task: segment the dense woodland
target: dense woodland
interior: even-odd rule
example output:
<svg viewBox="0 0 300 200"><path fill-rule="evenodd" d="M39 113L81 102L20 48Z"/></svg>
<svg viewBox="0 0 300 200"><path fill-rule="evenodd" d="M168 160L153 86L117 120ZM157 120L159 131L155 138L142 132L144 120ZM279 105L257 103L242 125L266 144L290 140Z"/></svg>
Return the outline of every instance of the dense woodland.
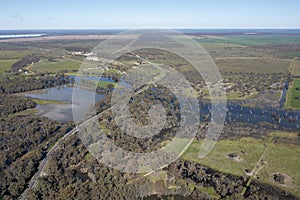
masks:
<svg viewBox="0 0 300 200"><path fill-rule="evenodd" d="M23 70L23 68L29 66L30 64L38 62L40 59L40 57L36 55L29 55L23 58L19 61L13 64L11 68L12 72L19 72L19 70Z"/></svg>
<svg viewBox="0 0 300 200"><path fill-rule="evenodd" d="M30 179L37 170L39 163L44 157L50 146L73 126L70 124L62 124L55 122L43 117L25 116L17 116L15 117L2 118L0 121L0 159L1 157L0 166L0 176L1 180L0 183L1 189L0 196L4 199L16 199L26 187Z"/></svg>
<svg viewBox="0 0 300 200"><path fill-rule="evenodd" d="M0 118L8 115L28 109L33 108L36 106L36 103L29 99L23 98L21 97L4 94L0 94Z"/></svg>
<svg viewBox="0 0 300 200"><path fill-rule="evenodd" d="M3 77L0 81L0 93L10 94L29 91L53 87L70 83L73 81L69 77L61 73L57 73L56 75L52 76L43 74L39 75L27 76L23 76Z"/></svg>

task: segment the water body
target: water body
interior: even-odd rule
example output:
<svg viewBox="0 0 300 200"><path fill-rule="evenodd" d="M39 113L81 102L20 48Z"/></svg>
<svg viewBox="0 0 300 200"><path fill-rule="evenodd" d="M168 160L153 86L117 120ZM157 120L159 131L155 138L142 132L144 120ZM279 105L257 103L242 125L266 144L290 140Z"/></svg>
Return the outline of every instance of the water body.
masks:
<svg viewBox="0 0 300 200"><path fill-rule="evenodd" d="M104 98L104 95L96 94L94 92L78 88L65 86L61 87L53 88L36 91L26 93L25 96L34 98L50 100L54 100L66 102L66 104L58 104L39 105L37 108L40 114L55 120L62 121L68 121L73 120L72 105L72 95L73 89L76 89L76 92L79 96L74 99L73 103L73 107L76 106L76 115L77 119L85 116L92 105L90 104L93 100L98 101ZM283 106L287 90L287 83L285 83L282 96L280 101L280 105L277 109L272 107L258 108L247 107L241 106L237 101L227 101L227 109L225 121L228 124L236 122L245 123L262 124L270 126L270 128L281 130L299 130L300 126L300 111L290 110L283 109ZM210 119L211 106L209 102L199 102L200 112L200 121L209 121ZM80 81L80 79L98 80L98 77L76 77L76 81ZM99 79L103 81L113 82L113 79L104 78ZM123 83L128 86L128 83ZM96 99L89 99L93 97Z"/></svg>
<svg viewBox="0 0 300 200"><path fill-rule="evenodd" d="M0 35L0 39L4 39L15 38L20 38L35 37L40 37L44 35L45 34L17 34L13 35Z"/></svg>
<svg viewBox="0 0 300 200"><path fill-rule="evenodd" d="M94 95L96 102L104 98L104 95L96 94L94 92L78 88L75 88L68 86L60 86L62 87L50 88L36 91L28 92L23 96L34 98L46 100L50 100L61 101L65 104L48 104L38 105L37 108L39 110L39 114L55 120L64 122L73 120L73 113L72 111L73 107L77 107L77 114L81 115L77 117L82 117L86 116L91 106L90 101L87 97ZM72 105L72 95L74 89L76 89L76 93L80 96L80 101L76 101Z"/></svg>
<svg viewBox="0 0 300 200"><path fill-rule="evenodd" d="M263 126L270 126L270 128L275 128L279 130L299 130L300 126L300 111L287 110L280 108L267 107L262 109L258 108L246 107L239 105L233 101L227 101L227 110L226 114L225 123L229 124L235 122L239 122L243 123L243 122L255 124L259 124L260 123L265 125ZM200 121L204 121L209 120L210 117L211 107L210 103L203 103L203 101L200 105Z"/></svg>

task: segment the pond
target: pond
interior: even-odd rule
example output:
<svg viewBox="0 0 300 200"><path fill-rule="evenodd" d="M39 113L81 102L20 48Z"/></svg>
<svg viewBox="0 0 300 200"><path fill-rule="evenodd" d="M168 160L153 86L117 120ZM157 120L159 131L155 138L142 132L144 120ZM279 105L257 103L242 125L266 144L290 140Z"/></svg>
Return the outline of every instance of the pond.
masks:
<svg viewBox="0 0 300 200"><path fill-rule="evenodd" d="M104 95L96 94L94 92L78 88L76 88L76 92L80 97L80 101L75 101L72 106L72 95L74 88L70 86L63 86L28 92L26 92L24 96L37 99L48 100L62 101L62 104L42 104L35 107L39 110L39 114L58 121L64 122L73 120L73 116L72 109L75 105L79 110L80 116L78 117L83 117L87 115L88 111L91 106L90 101L87 97L90 97L91 95L95 95L95 102L100 100L104 98Z"/></svg>

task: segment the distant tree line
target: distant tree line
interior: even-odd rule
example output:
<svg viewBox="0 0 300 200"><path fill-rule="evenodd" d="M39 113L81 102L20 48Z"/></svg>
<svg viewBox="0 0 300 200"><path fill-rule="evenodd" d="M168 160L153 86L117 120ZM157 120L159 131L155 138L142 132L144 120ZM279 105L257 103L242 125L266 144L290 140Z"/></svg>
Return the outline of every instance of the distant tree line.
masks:
<svg viewBox="0 0 300 200"><path fill-rule="evenodd" d="M0 80L0 93L10 94L29 91L34 90L43 89L58 86L71 83L73 79L70 78L62 73L57 73L56 75L52 76L48 75L36 76L21 76L9 77L5 77Z"/></svg>

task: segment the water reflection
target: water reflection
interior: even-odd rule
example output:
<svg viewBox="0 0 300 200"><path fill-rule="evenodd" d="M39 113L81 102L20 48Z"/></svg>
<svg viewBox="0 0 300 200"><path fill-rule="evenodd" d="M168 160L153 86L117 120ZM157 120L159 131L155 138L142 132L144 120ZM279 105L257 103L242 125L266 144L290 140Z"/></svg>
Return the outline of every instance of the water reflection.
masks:
<svg viewBox="0 0 300 200"><path fill-rule="evenodd" d="M91 105L89 97L94 95L95 101L96 102L104 98L104 95L96 94L90 91L78 88L74 88L70 86L60 86L62 87L50 88L41 90L33 91L26 93L25 96L28 97L40 99L45 100L52 100L66 102L63 104L52 104L38 105L37 108L39 110L39 114L55 120L64 122L68 121L73 120L72 105L72 101L72 97L73 89L76 89L77 95L78 93L80 97L80 101L74 101L77 102L73 104L75 106L82 112L77 112L81 115L78 117L83 117L87 115L88 111L92 105Z"/></svg>

